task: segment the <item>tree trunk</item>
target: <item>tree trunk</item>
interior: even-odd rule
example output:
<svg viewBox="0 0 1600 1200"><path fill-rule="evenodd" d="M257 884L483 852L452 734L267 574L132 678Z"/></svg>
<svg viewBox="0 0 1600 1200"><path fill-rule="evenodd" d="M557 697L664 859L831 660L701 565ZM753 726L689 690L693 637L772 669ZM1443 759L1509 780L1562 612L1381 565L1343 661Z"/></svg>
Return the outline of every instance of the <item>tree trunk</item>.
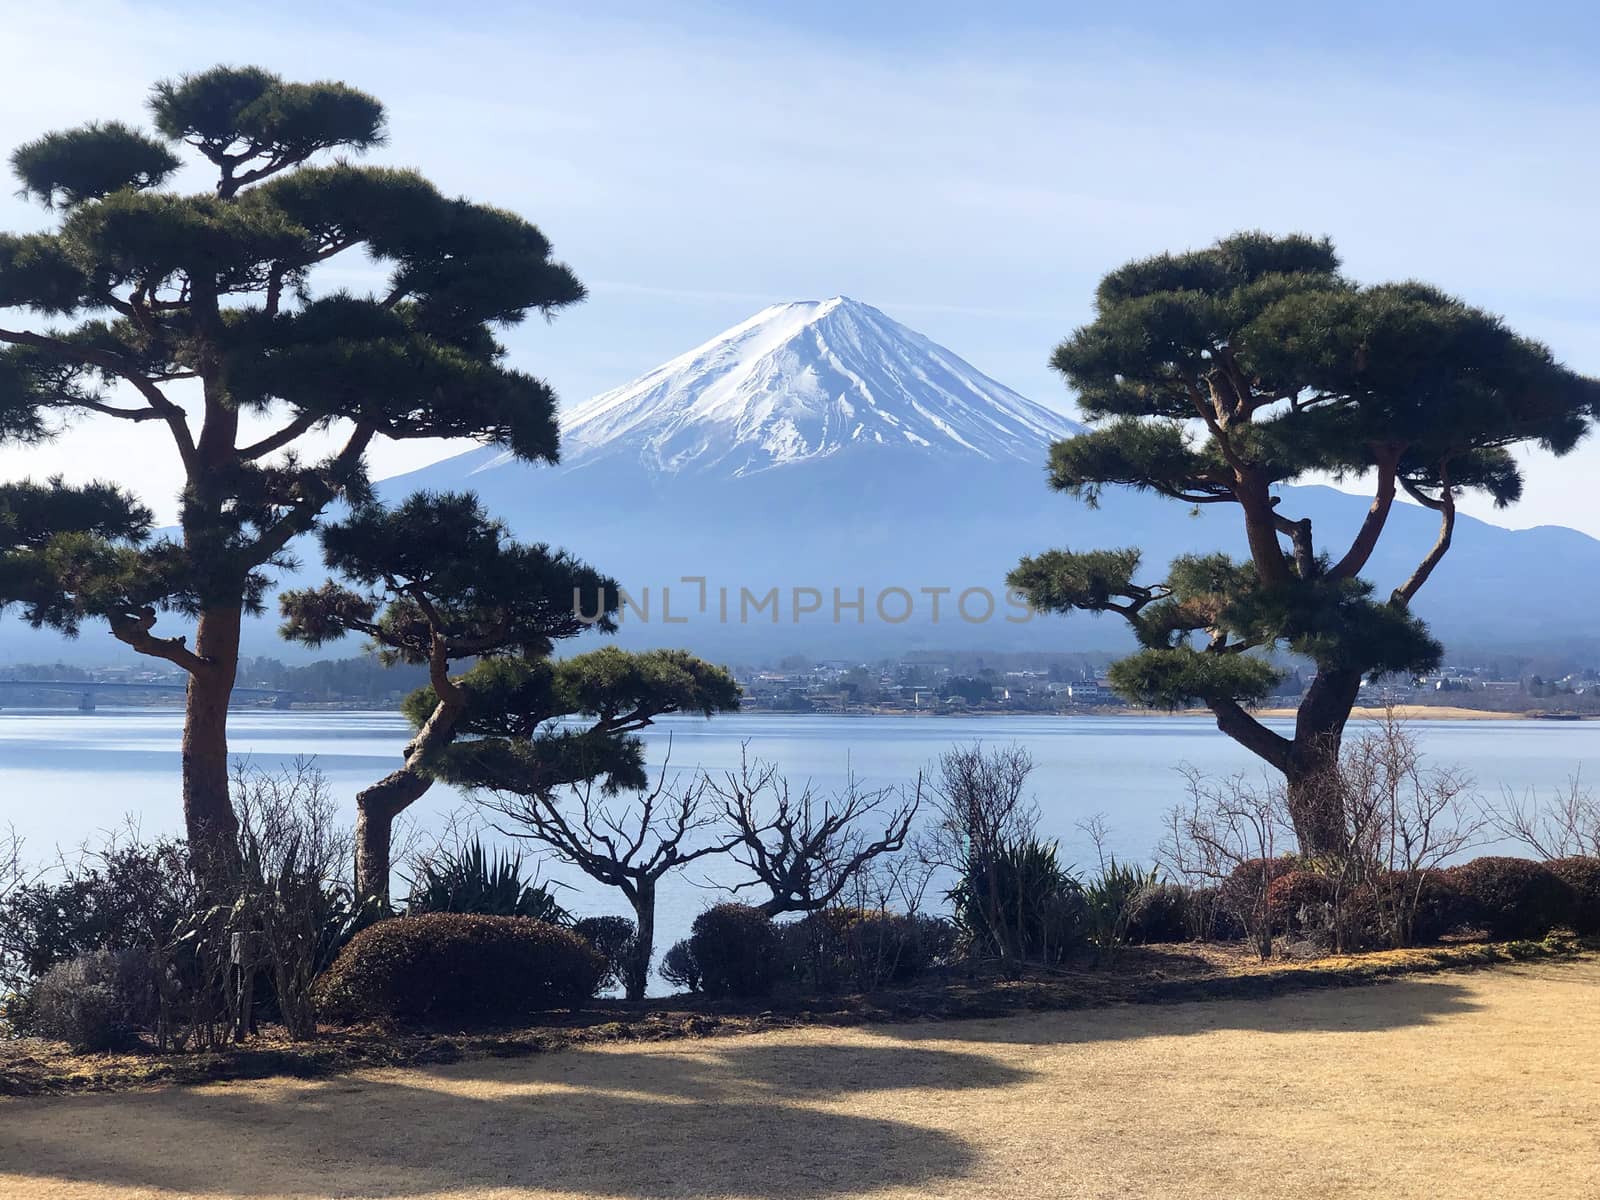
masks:
<svg viewBox="0 0 1600 1200"><path fill-rule="evenodd" d="M191 673L187 684L185 720L182 741L182 794L187 836L196 875L203 887L227 877L238 860L238 823L230 794L227 724L229 703L236 679L240 632L241 612L239 608L208 608L200 614L194 651L205 662Z"/></svg>
<svg viewBox="0 0 1600 1200"><path fill-rule="evenodd" d="M386 910L390 896L392 826L397 816L428 791L434 780L420 769L427 758L452 740L465 707L465 694L455 686L440 688L436 682L436 693L440 698L428 719L405 749L405 765L357 794L357 811L355 862L357 897L360 901L376 898Z"/></svg>
<svg viewBox="0 0 1600 1200"><path fill-rule="evenodd" d="M656 897L656 879L643 878L638 881L636 889L631 897L636 919L636 935L631 959L624 982L626 998L632 1002L644 999L648 983L653 951Z"/></svg>
<svg viewBox="0 0 1600 1200"><path fill-rule="evenodd" d="M390 898L392 826L399 814L427 792L433 781L410 767L404 767L363 790L356 796L357 818L355 832L355 881L358 901L375 900L386 911Z"/></svg>
<svg viewBox="0 0 1600 1200"><path fill-rule="evenodd" d="M1342 736L1361 684L1361 671L1352 669L1320 670L1299 706L1293 743L1285 771L1289 812L1302 853L1316 856L1340 853L1345 841L1345 805L1338 774Z"/></svg>

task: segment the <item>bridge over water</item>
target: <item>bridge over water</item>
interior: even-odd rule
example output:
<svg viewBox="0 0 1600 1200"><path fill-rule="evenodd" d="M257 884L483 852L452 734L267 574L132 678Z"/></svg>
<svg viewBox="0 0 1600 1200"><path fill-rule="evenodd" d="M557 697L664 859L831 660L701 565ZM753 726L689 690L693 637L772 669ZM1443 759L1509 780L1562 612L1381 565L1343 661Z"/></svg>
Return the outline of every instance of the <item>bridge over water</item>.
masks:
<svg viewBox="0 0 1600 1200"><path fill-rule="evenodd" d="M79 698L78 707L80 711L95 711L96 697L102 695L123 695L131 693L170 693L181 696L186 691L185 684L173 683L0 679L0 705L8 693L20 691L55 691L77 694ZM272 698L275 708L286 709L300 693L286 690L248 687L235 687L232 694L236 698Z"/></svg>

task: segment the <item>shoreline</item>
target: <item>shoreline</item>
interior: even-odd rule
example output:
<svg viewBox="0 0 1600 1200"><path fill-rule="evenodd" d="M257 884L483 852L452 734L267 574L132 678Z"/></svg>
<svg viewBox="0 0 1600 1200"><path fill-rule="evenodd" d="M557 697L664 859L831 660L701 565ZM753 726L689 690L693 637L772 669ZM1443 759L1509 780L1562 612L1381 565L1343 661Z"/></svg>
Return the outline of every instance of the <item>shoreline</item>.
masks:
<svg viewBox="0 0 1600 1200"><path fill-rule="evenodd" d="M1000 719L1033 717L1069 720L1078 718L1211 719L1213 714L1204 707L1169 711L1121 706L1105 706L1071 711L1014 709L1004 710L952 710L880 709L865 711L822 711L800 712L767 708L742 708L738 715L780 718L827 717L857 719L925 719L929 718ZM1374 706L1358 706L1351 711L1351 721L1380 720L1388 710L1404 721L1541 721L1553 723L1579 723L1600 720L1600 713L1483 710L1450 705L1399 704L1389 710ZM399 716L400 708L331 703L279 709L249 705L230 707L231 714L269 714L286 716L348 713ZM23 706L0 708L0 715L39 716L80 712L75 706ZM180 705L104 705L99 708L118 713L170 714L183 712ZM1257 718L1276 720L1292 719L1298 711L1294 707L1274 706L1247 710Z"/></svg>
<svg viewBox="0 0 1600 1200"><path fill-rule="evenodd" d="M1066 721L1081 718L1134 717L1144 720L1168 720L1175 717L1190 720L1211 720L1211 709L1138 709L1110 706L1064 712L1033 709L1000 709L980 710L882 709L853 712L791 712L785 709L739 709L740 717L836 717L851 720L922 720L939 717L955 717L967 720L1006 720L1018 717L1051 717ZM1392 709L1364 706L1350 710L1350 720L1365 722L1382 719L1387 711L1407 722L1540 722L1575 724L1600 720L1600 714L1530 710L1468 709L1450 704L1396 704ZM322 704L291 709L272 709L250 706L230 707L229 714L272 714L286 717L334 714L400 715L399 707L377 707L340 704ZM21 706L0 710L0 716L37 717L58 714L78 714L77 706ZM107 704L100 709L147 714L181 714L182 706L163 704ZM1291 720L1299 709L1272 707L1248 710L1252 716L1268 720Z"/></svg>
<svg viewBox="0 0 1600 1200"><path fill-rule="evenodd" d="M1572 721L1590 719L1576 714L1551 717L1543 712L1484 710L1447 705L1410 705L1400 704L1388 708L1373 706L1358 706L1351 710L1350 719L1360 721L1380 720L1390 711L1399 720L1501 721L1546 720ZM1251 708L1250 713L1258 718L1287 719L1296 717L1298 709L1291 707ZM1168 715L1211 717L1209 710L1194 709ZM1142 715L1148 714L1150 710L1131 710Z"/></svg>
<svg viewBox="0 0 1600 1200"><path fill-rule="evenodd" d="M944 711L901 709L843 712L795 712L778 709L743 709L740 715L780 717L830 717L859 719L986 718L1051 717L1060 719L1122 717L1149 719L1185 718L1192 719L1210 719L1214 715L1204 707L1169 711L1140 708L1107 706L1083 711L1058 712L1030 710L968 710ZM1350 719L1358 721L1380 720L1389 710L1402 721L1540 721L1574 723L1600 719L1600 714L1552 713L1541 710L1516 711L1484 710L1447 705L1402 705L1387 708L1371 706L1358 706L1352 710ZM1292 719L1299 711L1291 706L1249 709L1254 717L1269 719Z"/></svg>

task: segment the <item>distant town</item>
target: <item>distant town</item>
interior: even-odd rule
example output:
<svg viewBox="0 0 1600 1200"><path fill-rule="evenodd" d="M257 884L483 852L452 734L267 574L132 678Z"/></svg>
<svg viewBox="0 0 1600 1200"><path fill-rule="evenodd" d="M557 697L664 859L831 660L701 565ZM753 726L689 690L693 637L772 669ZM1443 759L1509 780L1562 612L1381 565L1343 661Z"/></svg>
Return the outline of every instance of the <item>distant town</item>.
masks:
<svg viewBox="0 0 1600 1200"><path fill-rule="evenodd" d="M1136 710L1115 692L1103 674L1110 656L953 653L925 651L872 662L790 656L773 663L731 668L743 690L745 712L868 715L1043 713L1074 714ZM1600 666L1582 666L1556 658L1520 659L1513 656L1502 661L1452 665L1422 677L1387 676L1366 681L1357 700L1361 706L1409 705L1552 715L1600 715ZM411 666L384 667L373 656L288 665L273 658L246 659L241 667L233 705L240 708L392 708L427 679L423 668ZM182 672L138 665L81 666L19 663L0 666L0 708L35 707L169 706L178 703L186 680ZM1293 709L1313 677L1308 669L1285 664L1285 677L1265 707Z"/></svg>

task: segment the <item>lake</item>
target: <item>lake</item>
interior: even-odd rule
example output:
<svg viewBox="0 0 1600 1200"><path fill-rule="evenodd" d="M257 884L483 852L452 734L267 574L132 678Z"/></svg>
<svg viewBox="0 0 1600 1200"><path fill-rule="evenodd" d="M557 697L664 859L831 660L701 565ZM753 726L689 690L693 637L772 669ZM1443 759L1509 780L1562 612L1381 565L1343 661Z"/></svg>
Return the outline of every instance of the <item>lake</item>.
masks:
<svg viewBox="0 0 1600 1200"><path fill-rule="evenodd" d="M1084 863L1093 853L1076 823L1103 812L1111 826L1110 846L1119 856L1148 861L1165 811L1183 796L1180 764L1216 775L1258 769L1254 760L1201 717L864 717L740 714L711 720L681 717L660 721L647 738L652 765L670 757L673 769L723 771L737 767L742 745L754 756L777 763L795 787L807 780L826 790L841 785L850 770L867 786L909 784L949 746L976 740L1025 746L1037 764L1032 783L1047 835L1060 839L1064 861ZM180 711L102 707L90 714L61 709L0 711L0 824L13 823L40 859L135 817L145 834L175 832L181 825L178 790ZM1483 795L1498 796L1502 787L1549 789L1600 760L1600 723L1521 721L1421 721L1413 723L1431 763L1466 769ZM234 752L260 768L277 768L301 756L313 760L352 813L355 790L395 767L408 730L400 715L386 712L239 712L231 720ZM658 928L661 949L685 934L694 915L721 893L706 884L706 871L698 864L663 886ZM556 864L544 863L540 874L571 886L561 900L579 914L626 911L615 896ZM423 827L436 827L467 802L458 792L436 786L415 810Z"/></svg>

